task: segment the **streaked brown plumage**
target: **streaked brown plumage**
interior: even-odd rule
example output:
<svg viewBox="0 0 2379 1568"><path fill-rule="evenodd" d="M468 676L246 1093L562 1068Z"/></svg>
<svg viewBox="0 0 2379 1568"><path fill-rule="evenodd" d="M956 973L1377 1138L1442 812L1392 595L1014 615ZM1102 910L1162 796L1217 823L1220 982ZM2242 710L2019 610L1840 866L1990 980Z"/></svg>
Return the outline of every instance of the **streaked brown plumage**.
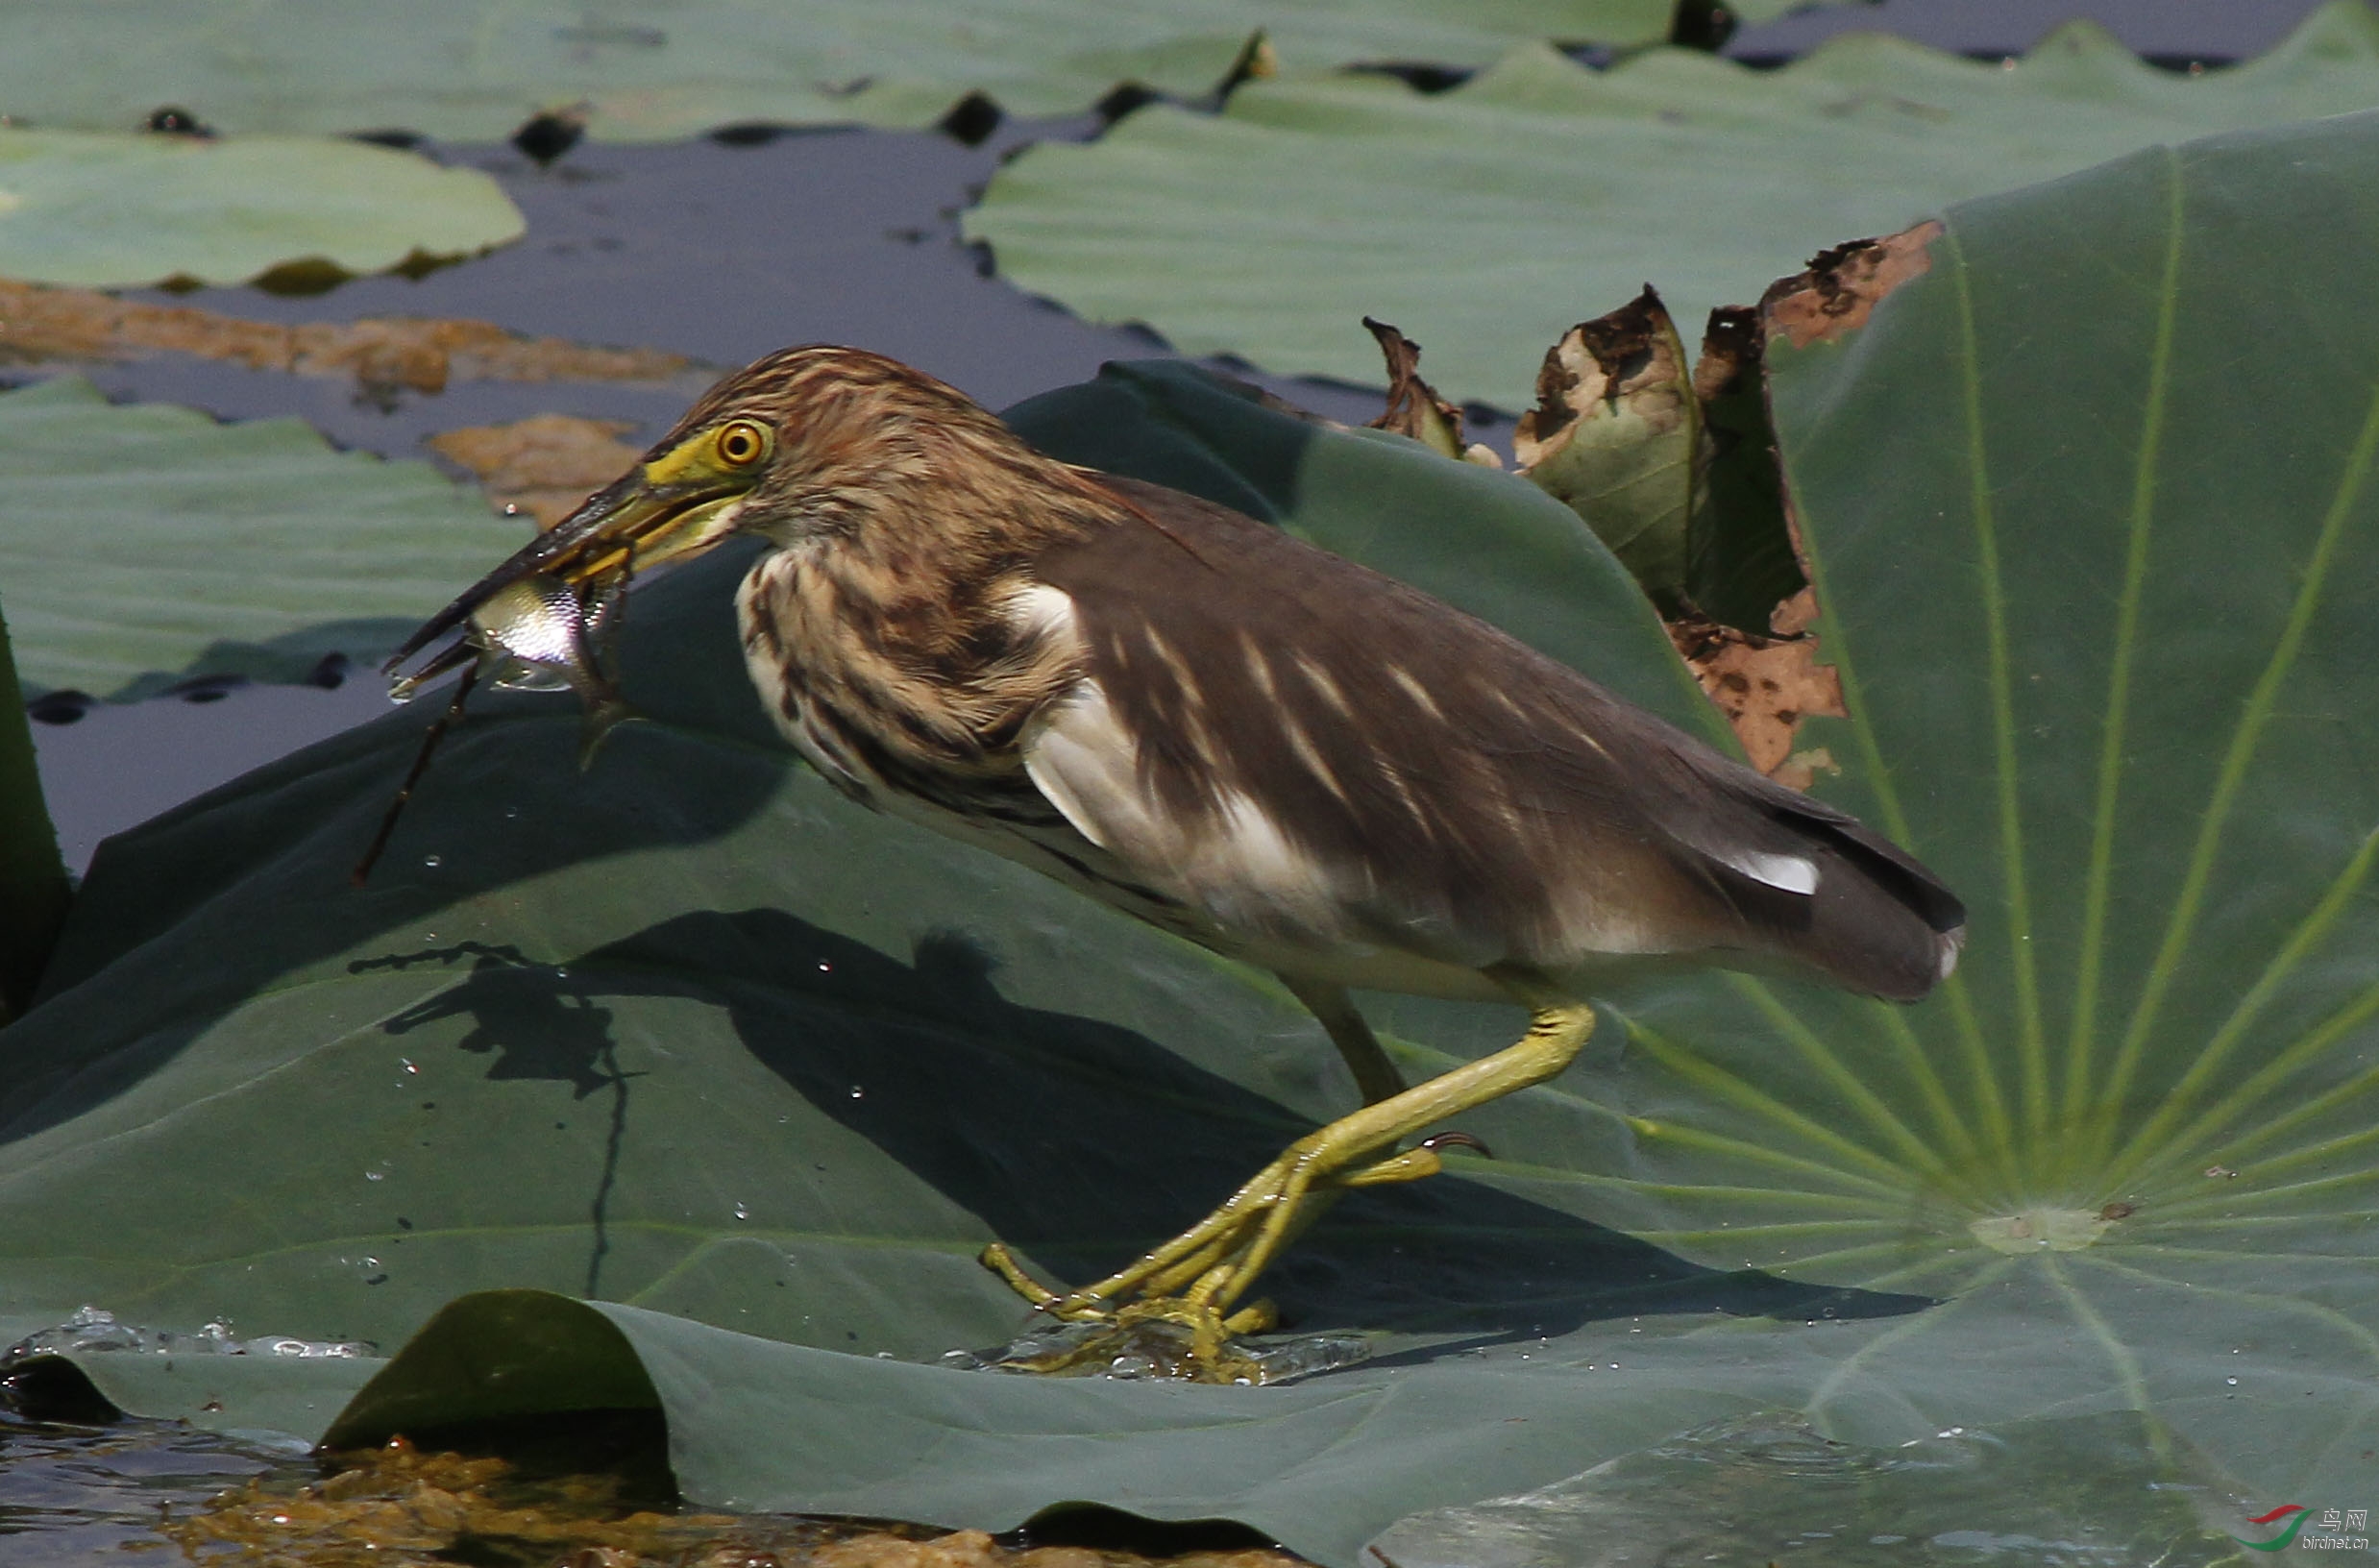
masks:
<svg viewBox="0 0 2379 1568"><path fill-rule="evenodd" d="M753 679L786 734L839 790L1028 864L1186 938L1277 971L1321 1017L1372 1104L1296 1145L1208 1220L1110 1279L1066 1297L1040 1289L996 1250L990 1260L1033 1300L1063 1316L1186 1324L1207 1375L1245 1375L1225 1338L1263 1320L1232 1307L1318 1190L1430 1174L1435 1155L1393 1146L1431 1122L1559 1070L1592 1027L1585 995L1623 966L1685 962L1801 965L1849 988L1902 1000L1921 996L1954 964L1964 911L1914 859L1838 811L1759 777L1504 634L1411 589L1206 501L1042 457L958 392L893 361L848 349L803 348L769 356L711 391L629 474L424 628L416 647L527 573L606 583L632 543L638 571L748 530L776 545L747 576L738 608ZM1407 1092L1346 997L1349 985L1526 1003L1536 1022L1514 1048Z"/></svg>

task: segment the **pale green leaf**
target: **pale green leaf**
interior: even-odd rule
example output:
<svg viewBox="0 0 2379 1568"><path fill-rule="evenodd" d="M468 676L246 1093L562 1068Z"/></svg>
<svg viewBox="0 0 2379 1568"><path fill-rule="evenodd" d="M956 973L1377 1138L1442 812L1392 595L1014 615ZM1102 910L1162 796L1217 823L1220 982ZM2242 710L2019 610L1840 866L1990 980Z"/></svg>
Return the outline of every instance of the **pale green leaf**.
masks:
<svg viewBox="0 0 2379 1568"><path fill-rule="evenodd" d="M1673 0L1479 0L1454 7L1424 0L1227 0L1189 7L1154 0L811 0L797 7L690 0L650 8L590 7L568 0L409 0L399 6L305 0L195 7L181 0L106 0L71 5L13 0L0 7L11 46L0 58L0 110L32 123L112 129L135 124L159 105L183 105L228 131L337 132L396 126L454 140L502 138L537 109L579 104L599 138L664 140L740 121L928 125L970 90L984 90L1014 114L1081 113L1124 82L1191 98L1215 87L1252 35L1263 30L1288 69L1385 61L1476 67L1522 39L1637 46L1666 36ZM1792 0L1742 0L1732 9L1754 21L1792 10Z"/></svg>
<svg viewBox="0 0 2379 1568"><path fill-rule="evenodd" d="M444 168L413 154L337 138L290 136L199 137L128 132L116 134L0 128L0 275L26 282L98 287L150 284L174 280L211 284L236 284L283 268L304 268L322 277L385 271L409 260L466 257L519 238L526 222L497 183L479 170Z"/></svg>
<svg viewBox="0 0 2379 1568"><path fill-rule="evenodd" d="M1691 339L1711 306L1748 303L1824 246L1901 228L1949 203L2068 173L2148 144L2379 105L2379 18L2354 0L2337 0L2262 60L2191 77L2150 68L2094 25L2062 29L2009 69L1871 34L1844 36L1790 66L1768 72L1680 50L1656 50L1597 73L1539 45L1518 49L1464 86L1426 96L1387 79L1305 75L1248 85L1218 117L1156 105L1132 116L1095 143L1040 145L1004 166L966 222L969 235L991 242L1003 276L1096 322L1144 321L1186 355L1236 354L1269 370L1378 385L1381 366L1360 318L1388 319L1428 348L1428 375L1449 397L1524 408L1539 359L1566 329L1656 285Z"/></svg>
<svg viewBox="0 0 2379 1568"><path fill-rule="evenodd" d="M61 378L0 396L0 553L7 561L7 610L18 674L30 689L77 688L104 696L135 695L177 677L214 673L295 680L327 652L339 651L359 662L385 652L522 532L491 515L477 492L450 481L428 464L336 451L299 419L223 425L193 409L159 404L114 406L80 378Z"/></svg>

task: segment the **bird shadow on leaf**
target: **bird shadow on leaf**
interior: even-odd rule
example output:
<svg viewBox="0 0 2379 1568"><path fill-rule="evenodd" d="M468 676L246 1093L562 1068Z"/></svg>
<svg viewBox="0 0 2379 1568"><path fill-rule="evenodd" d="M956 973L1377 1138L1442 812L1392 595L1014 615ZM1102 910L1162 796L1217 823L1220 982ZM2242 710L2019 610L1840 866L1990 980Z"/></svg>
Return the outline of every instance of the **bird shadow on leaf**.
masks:
<svg viewBox="0 0 2379 1568"><path fill-rule="evenodd" d="M1097 1277L1195 1220L1312 1125L1277 1103L1190 1063L1137 1032L1089 1017L1018 1005L1000 993L993 958L960 933L920 938L908 964L776 908L678 915L555 967L527 964L509 949L455 947L383 962L472 962L467 978L386 1023L392 1033L464 1015L473 1020L460 1048L490 1055L487 1078L565 1081L576 1095L609 1094L621 1131L635 1132L634 1076L620 1070L602 997L684 997L724 1007L744 1049L819 1109L1068 1283ZM1264 1278L1289 1328L1375 1328L1479 1343L1557 1335L1612 1316L1719 1313L1795 1320L1899 1315L1934 1305L1927 1297L1805 1286L1757 1272L1707 1270L1631 1236L1450 1175L1410 1187L1348 1193ZM593 1249L600 1260L606 1193L596 1194Z"/></svg>

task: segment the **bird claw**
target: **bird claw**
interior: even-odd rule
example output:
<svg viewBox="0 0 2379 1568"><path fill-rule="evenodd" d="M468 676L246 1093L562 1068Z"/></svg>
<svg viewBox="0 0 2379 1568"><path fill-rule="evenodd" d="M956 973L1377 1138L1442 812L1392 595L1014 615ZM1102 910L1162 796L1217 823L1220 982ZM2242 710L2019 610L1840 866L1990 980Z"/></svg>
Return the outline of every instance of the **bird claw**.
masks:
<svg viewBox="0 0 2379 1568"><path fill-rule="evenodd" d="M987 1245L978 1259L1037 1311L1086 1333L1078 1336L1060 1334L1054 1346L1000 1359L1002 1367L1045 1373L1158 1376L1214 1383L1250 1384L1265 1382L1263 1361L1233 1347L1235 1338L1273 1328L1278 1318L1268 1300L1234 1312L1228 1309L1281 1245L1303 1205L1337 1189L1416 1180L1438 1172L1443 1164L1434 1148L1423 1146L1338 1170L1314 1169L1305 1149L1291 1148L1214 1214L1124 1270L1086 1289L1062 1294L1030 1276L1002 1242Z"/></svg>
<svg viewBox="0 0 2379 1568"><path fill-rule="evenodd" d="M1050 1335L1051 1348L999 1361L1004 1368L1040 1374L1165 1379L1225 1384L1258 1384L1267 1380L1263 1360L1239 1342L1241 1336L1273 1327L1275 1320L1269 1301L1227 1315L1208 1304L1174 1297L1130 1303L1101 1316L1084 1316L1066 1320L1077 1333Z"/></svg>
<svg viewBox="0 0 2379 1568"><path fill-rule="evenodd" d="M996 1364L1005 1368L1047 1374L1154 1377L1220 1384L1258 1384L1265 1381L1263 1363L1235 1345L1241 1336L1263 1333L1277 1326L1277 1309L1268 1298L1230 1313L1195 1295L1163 1295L1121 1304L1081 1292L1063 1295L1043 1286L1023 1270L1003 1243L992 1243L979 1259L1041 1311L1082 1334L1057 1334L1049 1347L1002 1358Z"/></svg>

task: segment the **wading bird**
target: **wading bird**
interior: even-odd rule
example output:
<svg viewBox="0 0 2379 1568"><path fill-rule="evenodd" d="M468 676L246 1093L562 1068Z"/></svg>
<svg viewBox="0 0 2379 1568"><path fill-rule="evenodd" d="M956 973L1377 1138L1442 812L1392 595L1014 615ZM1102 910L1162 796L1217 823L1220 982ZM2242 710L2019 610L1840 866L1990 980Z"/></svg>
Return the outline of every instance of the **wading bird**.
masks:
<svg viewBox="0 0 2379 1568"><path fill-rule="evenodd" d="M1204 500L1044 457L958 391L891 359L850 349L808 346L769 355L712 389L638 464L421 628L399 661L454 628L465 633L429 670L476 659L548 667L600 707L610 688L591 667L625 577L750 533L769 543L737 595L748 665L765 705L798 750L843 794L1014 859L1193 943L1273 971L1316 1014L1367 1103L1293 1143L1204 1219L1109 1277L1066 1293L1042 1286L994 1244L984 1257L1035 1308L1126 1335L1156 1322L1187 1337L1198 1375L1243 1381L1253 1365L1232 1341L1270 1325L1267 1308L1239 1306L1251 1284L1331 1191L1433 1175L1439 1156L1403 1143L1435 1124L1563 1070L1592 1031L1591 992L1629 965L1684 962L1797 968L1882 998L1917 999L1952 968L1965 924L1960 902L1914 859L1843 812L1759 776L1499 631L1410 588ZM1348 999L1349 987L1521 1004L1532 1017L1518 1043L1410 1088Z"/></svg>

